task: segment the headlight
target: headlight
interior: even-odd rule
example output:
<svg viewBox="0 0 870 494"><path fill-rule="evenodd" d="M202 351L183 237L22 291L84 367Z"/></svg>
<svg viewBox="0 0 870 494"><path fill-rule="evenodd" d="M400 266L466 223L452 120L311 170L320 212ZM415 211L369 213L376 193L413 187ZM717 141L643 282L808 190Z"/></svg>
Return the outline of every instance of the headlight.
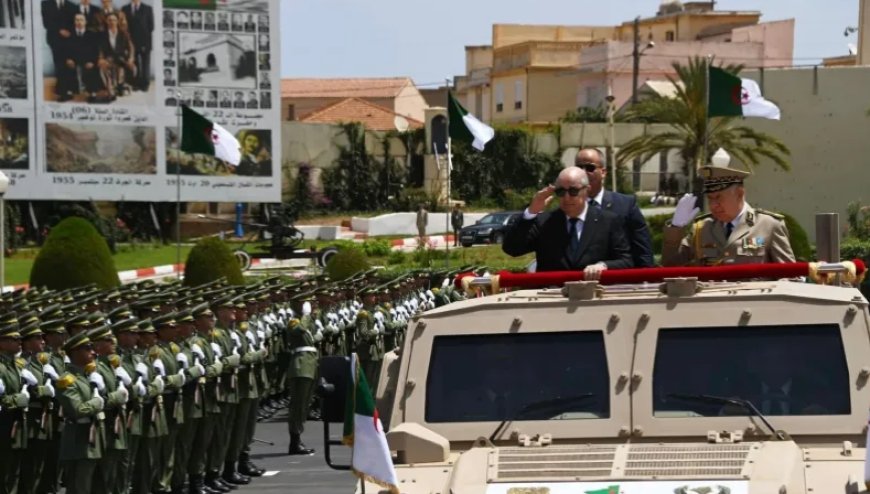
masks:
<svg viewBox="0 0 870 494"><path fill-rule="evenodd" d="M478 231L479 234L483 235L487 235L491 233L493 229L491 228L486 228Z"/></svg>

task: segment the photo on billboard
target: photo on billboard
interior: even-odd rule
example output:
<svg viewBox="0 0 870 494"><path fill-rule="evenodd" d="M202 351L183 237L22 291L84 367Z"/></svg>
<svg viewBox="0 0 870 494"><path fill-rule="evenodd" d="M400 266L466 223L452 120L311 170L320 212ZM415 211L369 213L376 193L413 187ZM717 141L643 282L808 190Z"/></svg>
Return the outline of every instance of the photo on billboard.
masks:
<svg viewBox="0 0 870 494"><path fill-rule="evenodd" d="M27 56L25 47L11 46L0 46L0 99L27 99L28 95L27 71L23 69L27 66Z"/></svg>
<svg viewBox="0 0 870 494"><path fill-rule="evenodd" d="M190 86L255 89L257 85L257 61L254 46L256 36L242 34L182 32L179 36L178 63L178 81L180 86Z"/></svg>
<svg viewBox="0 0 870 494"><path fill-rule="evenodd" d="M29 168L29 120L26 118L0 118L0 168L7 169L25 170Z"/></svg>
<svg viewBox="0 0 870 494"><path fill-rule="evenodd" d="M272 169L271 130L253 129L243 129L234 134L241 146L242 158L238 167L208 155L182 153L178 149L178 132L177 127L167 127L165 132L166 168L167 175L179 173L183 175L238 176L272 177Z"/></svg>
<svg viewBox="0 0 870 494"><path fill-rule="evenodd" d="M153 127L134 126L46 123L45 128L45 138L47 171L54 173L146 174L156 174L156 133Z"/></svg>
<svg viewBox="0 0 870 494"><path fill-rule="evenodd" d="M36 37L42 41L43 60L42 75L45 101L105 104L115 103L148 105L154 101L152 54L155 25L154 12L151 0L142 0L136 3L126 0L80 0L78 4L66 1L41 1L42 25Z"/></svg>
<svg viewBox="0 0 870 494"><path fill-rule="evenodd" d="M0 0L0 29L24 29L28 26L26 24L25 5L25 0Z"/></svg>

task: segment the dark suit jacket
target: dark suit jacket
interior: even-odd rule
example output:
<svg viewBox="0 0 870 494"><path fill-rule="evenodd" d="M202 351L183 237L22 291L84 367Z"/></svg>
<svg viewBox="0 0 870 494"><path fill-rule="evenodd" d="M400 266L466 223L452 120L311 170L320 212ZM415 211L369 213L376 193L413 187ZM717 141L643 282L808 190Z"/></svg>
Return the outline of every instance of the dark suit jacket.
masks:
<svg viewBox="0 0 870 494"><path fill-rule="evenodd" d="M119 30L117 33L114 48L111 45L109 31L105 31L99 34L100 42L100 50L103 57L117 63L125 63L133 56L133 48L131 40L127 34Z"/></svg>
<svg viewBox="0 0 870 494"><path fill-rule="evenodd" d="M152 48L152 35L154 28L154 20L152 7L141 2L135 16L132 12L132 4L128 4L122 7L122 11L126 16L129 26L129 32L133 42L137 51L150 51Z"/></svg>
<svg viewBox="0 0 870 494"><path fill-rule="evenodd" d="M41 4L41 10L43 26L46 30L48 43L53 49L56 43L62 39L59 33L60 29L66 29L73 33L74 29L74 17L78 10L77 5L65 0L63 9L58 9L56 0L44 0Z"/></svg>
<svg viewBox="0 0 870 494"><path fill-rule="evenodd" d="M612 192L606 190L604 194L602 208L616 214L622 219L625 235L630 247L634 267L654 267L654 262L652 248L651 235L645 220L637 204L635 196Z"/></svg>
<svg viewBox="0 0 870 494"><path fill-rule="evenodd" d="M99 34L85 30L81 38L78 38L74 30L71 36L64 45L64 58L73 60L77 66L83 66L87 63L97 63L100 55L100 46L101 42Z"/></svg>
<svg viewBox="0 0 870 494"><path fill-rule="evenodd" d="M88 9L88 13L86 16L86 30L93 32L100 32L103 28L101 21L103 19L102 14L102 9L94 5L89 5ZM80 7L76 7L75 14L82 13Z"/></svg>
<svg viewBox="0 0 870 494"><path fill-rule="evenodd" d="M560 210L541 213L531 220L520 219L507 230L502 246L504 252L512 256L519 256L531 252L536 252L537 271L582 270L587 266L603 261L609 269L632 268L631 254L620 219L617 215L608 211L590 207L587 213L580 240L578 257L572 259L568 251L570 242L566 215Z"/></svg>

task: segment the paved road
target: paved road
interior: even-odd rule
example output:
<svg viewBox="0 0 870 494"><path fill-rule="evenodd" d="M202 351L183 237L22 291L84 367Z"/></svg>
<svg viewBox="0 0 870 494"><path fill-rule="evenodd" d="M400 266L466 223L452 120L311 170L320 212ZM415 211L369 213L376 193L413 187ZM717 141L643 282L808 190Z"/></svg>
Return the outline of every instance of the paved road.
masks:
<svg viewBox="0 0 870 494"><path fill-rule="evenodd" d="M267 475L276 472L271 475L253 479L252 483L233 492L238 494L249 492L267 493L346 494L354 493L355 478L350 472L332 470L325 464L323 444L323 428L321 422L308 422L302 441L308 446L316 449L314 456L287 456L289 441L285 412L280 412L269 421L257 423L256 438L275 442L274 446L255 442L252 446L252 461L262 468L267 469ZM334 461L344 464L349 463L349 448L339 446L332 452ZM339 439L341 435L341 424L331 424L332 439Z"/></svg>

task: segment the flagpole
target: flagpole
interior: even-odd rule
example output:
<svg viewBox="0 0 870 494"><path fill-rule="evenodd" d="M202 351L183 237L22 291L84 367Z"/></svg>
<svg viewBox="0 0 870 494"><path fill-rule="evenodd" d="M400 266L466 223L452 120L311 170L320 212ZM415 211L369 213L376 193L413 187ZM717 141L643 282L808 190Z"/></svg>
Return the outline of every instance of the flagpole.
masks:
<svg viewBox="0 0 870 494"><path fill-rule="evenodd" d="M446 246L445 268L449 270L450 265L449 261L450 257L450 243L448 240L448 236L451 231L451 210L450 205L451 187L452 155L452 145L450 135L450 78L445 78L447 98L447 147L446 196L447 194L445 219L446 219L446 233L444 237Z"/></svg>
<svg viewBox="0 0 870 494"><path fill-rule="evenodd" d="M176 269L177 279L181 279L181 271L180 267L181 261L181 247L180 208L181 188L180 184L181 152L182 111L177 111L178 120L177 125L177 144L178 152L176 162L176 258ZM176 32L176 66L179 62L180 44L180 32ZM182 97L180 89L176 89L177 94L176 97L179 110L181 110L182 101ZM178 74L176 72L176 81L180 82L178 78Z"/></svg>
<svg viewBox="0 0 870 494"><path fill-rule="evenodd" d="M712 56L708 54L706 58L705 83L705 101L704 114L705 122L704 129L702 154L700 163L695 164L692 168L693 174L691 178L691 186L694 192L697 175L699 168L707 164L709 131L709 125L710 121L709 114L710 92L710 69L712 61ZM696 202L703 210L703 201L701 197L697 197Z"/></svg>

